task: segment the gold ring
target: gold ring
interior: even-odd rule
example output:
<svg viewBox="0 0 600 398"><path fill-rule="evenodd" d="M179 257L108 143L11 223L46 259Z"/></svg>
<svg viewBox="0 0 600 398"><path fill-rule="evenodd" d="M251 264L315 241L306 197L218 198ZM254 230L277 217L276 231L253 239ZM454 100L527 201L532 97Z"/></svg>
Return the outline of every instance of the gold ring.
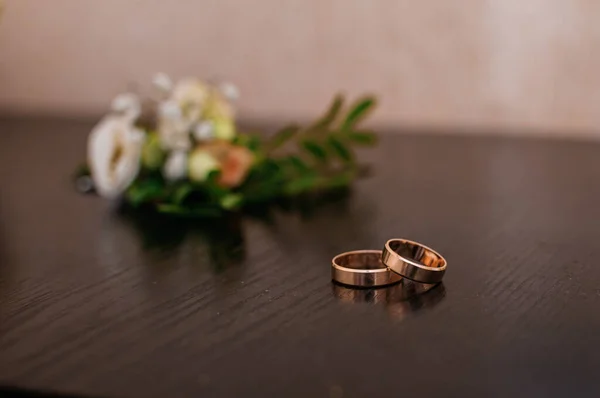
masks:
<svg viewBox="0 0 600 398"><path fill-rule="evenodd" d="M337 282L346 285L360 287L375 287L389 285L400 281L404 278L391 271L381 262L382 252L379 250L357 250L339 254L332 259L332 279Z"/></svg>
<svg viewBox="0 0 600 398"><path fill-rule="evenodd" d="M399 275L418 282L425 283L437 283L441 281L447 268L447 262L441 255L432 249L419 243L404 239L391 239L386 242L382 255L382 262L391 270Z"/></svg>

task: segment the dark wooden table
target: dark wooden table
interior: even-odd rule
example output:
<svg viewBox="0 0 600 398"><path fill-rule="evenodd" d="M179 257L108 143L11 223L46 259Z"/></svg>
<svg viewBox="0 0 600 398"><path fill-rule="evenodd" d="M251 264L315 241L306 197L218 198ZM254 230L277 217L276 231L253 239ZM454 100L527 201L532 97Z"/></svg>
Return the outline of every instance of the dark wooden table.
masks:
<svg viewBox="0 0 600 398"><path fill-rule="evenodd" d="M92 122L3 118L0 125L0 382L4 387L96 397L188 397L211 396L344 397L406 396L411 397L471 396L594 397L600 396L600 265L600 145L592 143L437 135L384 134L379 148L364 154L374 165L374 177L358 182L350 195L292 211L277 211L273 216L231 218L219 224L191 223L123 213L105 200L76 193L68 177L84 155L85 139ZM443 284L423 295L404 298L388 290L349 290L330 283L330 259L337 253L353 249L380 248L389 237L407 237L432 246L445 255L450 264Z"/></svg>

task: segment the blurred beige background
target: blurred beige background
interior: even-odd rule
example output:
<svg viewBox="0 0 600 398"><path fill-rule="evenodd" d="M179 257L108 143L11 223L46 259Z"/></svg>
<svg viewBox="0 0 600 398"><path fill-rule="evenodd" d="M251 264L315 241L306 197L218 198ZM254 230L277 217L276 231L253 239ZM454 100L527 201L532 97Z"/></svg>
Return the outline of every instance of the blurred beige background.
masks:
<svg viewBox="0 0 600 398"><path fill-rule="evenodd" d="M0 112L33 112L92 115L102 114L111 98L128 87L144 87L157 70L179 77L189 75L224 78L234 82L242 89L241 116L248 119L305 119L322 110L332 95L341 89L351 94L370 92L378 94L383 102L374 121L380 125L462 128L473 131L600 136L600 0L477 0L419 1L313 0L212 1L116 0L7 0L5 15L0 23Z"/></svg>

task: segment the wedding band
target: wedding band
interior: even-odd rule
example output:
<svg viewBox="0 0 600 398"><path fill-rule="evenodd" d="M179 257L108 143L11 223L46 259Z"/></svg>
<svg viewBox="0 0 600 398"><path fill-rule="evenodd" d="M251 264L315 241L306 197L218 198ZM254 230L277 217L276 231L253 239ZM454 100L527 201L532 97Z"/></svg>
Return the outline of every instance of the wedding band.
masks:
<svg viewBox="0 0 600 398"><path fill-rule="evenodd" d="M437 283L441 281L446 270L447 264L446 260L438 253L432 249L419 243L403 239L391 239L386 242L382 255L382 262L392 271L399 275L418 282L425 283Z"/></svg>
<svg viewBox="0 0 600 398"><path fill-rule="evenodd" d="M389 285L401 281L403 277L391 271L381 262L382 254L381 250L358 250L343 253L336 256L332 259L332 279L337 282L346 285L360 287L375 287Z"/></svg>

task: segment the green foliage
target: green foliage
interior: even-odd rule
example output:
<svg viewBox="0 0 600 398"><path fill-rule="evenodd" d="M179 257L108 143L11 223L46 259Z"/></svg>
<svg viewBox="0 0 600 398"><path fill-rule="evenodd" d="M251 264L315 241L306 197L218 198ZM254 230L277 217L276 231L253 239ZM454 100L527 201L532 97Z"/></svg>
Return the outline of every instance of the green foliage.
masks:
<svg viewBox="0 0 600 398"><path fill-rule="evenodd" d="M370 112L373 110L376 103L375 99L371 97L367 97L357 101L354 106L352 106L345 119L341 127L341 131L347 132L353 130L358 123L366 118Z"/></svg>
<svg viewBox="0 0 600 398"><path fill-rule="evenodd" d="M373 145L377 143L377 137L375 133L368 131L352 131L347 133L348 139L354 143L358 145L363 145L368 146Z"/></svg>
<svg viewBox="0 0 600 398"><path fill-rule="evenodd" d="M161 199L165 194L164 184L158 178L139 178L132 183L132 184L125 193L127 201L134 206L138 206L143 203L155 201Z"/></svg>
<svg viewBox="0 0 600 398"><path fill-rule="evenodd" d="M318 186L319 182L319 176L312 174L306 174L295 179L291 180L284 185L284 193L289 196L297 195L304 192L308 191L313 190Z"/></svg>
<svg viewBox="0 0 600 398"><path fill-rule="evenodd" d="M287 159L288 162L291 168L295 170L296 172L301 173L305 173L310 171L310 167L298 156L294 155L289 155Z"/></svg>
<svg viewBox="0 0 600 398"><path fill-rule="evenodd" d="M280 147L290 140L293 136L299 132L299 127L294 125L290 125L282 129L275 134L272 138L269 143L269 150L274 150Z"/></svg>
<svg viewBox="0 0 600 398"><path fill-rule="evenodd" d="M177 205L181 205L195 190L195 186L188 182L186 182L181 184L174 188L171 198L172 202Z"/></svg>
<svg viewBox="0 0 600 398"><path fill-rule="evenodd" d="M227 194L221 198L220 203L221 207L226 210L233 210L239 208L243 202L243 195L242 195L238 193L229 193L231 194Z"/></svg>
<svg viewBox="0 0 600 398"><path fill-rule="evenodd" d="M331 134L328 138L328 145L331 149L342 161L347 162L353 162L353 154L347 145L339 138Z"/></svg>
<svg viewBox="0 0 600 398"><path fill-rule="evenodd" d="M359 167L356 162L354 147L376 144L376 135L369 131L356 129L359 125L373 109L376 103L374 98L366 97L356 101L345 113L343 108L344 98L339 94L333 100L328 109L322 117L304 129L294 125L286 127L273 136L268 143L271 157L268 164L255 166L255 176L262 200L267 196L291 196L348 186L358 175ZM296 144L297 151L277 156L277 149L289 147L292 142Z"/></svg>
<svg viewBox="0 0 600 398"><path fill-rule="evenodd" d="M324 116L315 122L311 129L317 130L324 129L328 129L338 116L344 102L344 98L341 94L337 94L334 98L330 106Z"/></svg>
<svg viewBox="0 0 600 398"><path fill-rule="evenodd" d="M235 144L247 147L249 149L254 152L258 152L262 150L263 144L260 136L256 134L250 133L244 133L246 134L241 134L235 137L234 142Z"/></svg>
<svg viewBox="0 0 600 398"><path fill-rule="evenodd" d="M322 144L315 140L310 139L306 139L301 142L302 148L316 160L321 161L327 161L328 155L326 148Z"/></svg>
<svg viewBox="0 0 600 398"><path fill-rule="evenodd" d="M168 214L185 217L199 217L203 218L208 217L217 217L222 215L222 210L215 206L206 205L206 206L201 205L191 206L183 206L174 204L166 203L160 203L156 205L157 212Z"/></svg>

